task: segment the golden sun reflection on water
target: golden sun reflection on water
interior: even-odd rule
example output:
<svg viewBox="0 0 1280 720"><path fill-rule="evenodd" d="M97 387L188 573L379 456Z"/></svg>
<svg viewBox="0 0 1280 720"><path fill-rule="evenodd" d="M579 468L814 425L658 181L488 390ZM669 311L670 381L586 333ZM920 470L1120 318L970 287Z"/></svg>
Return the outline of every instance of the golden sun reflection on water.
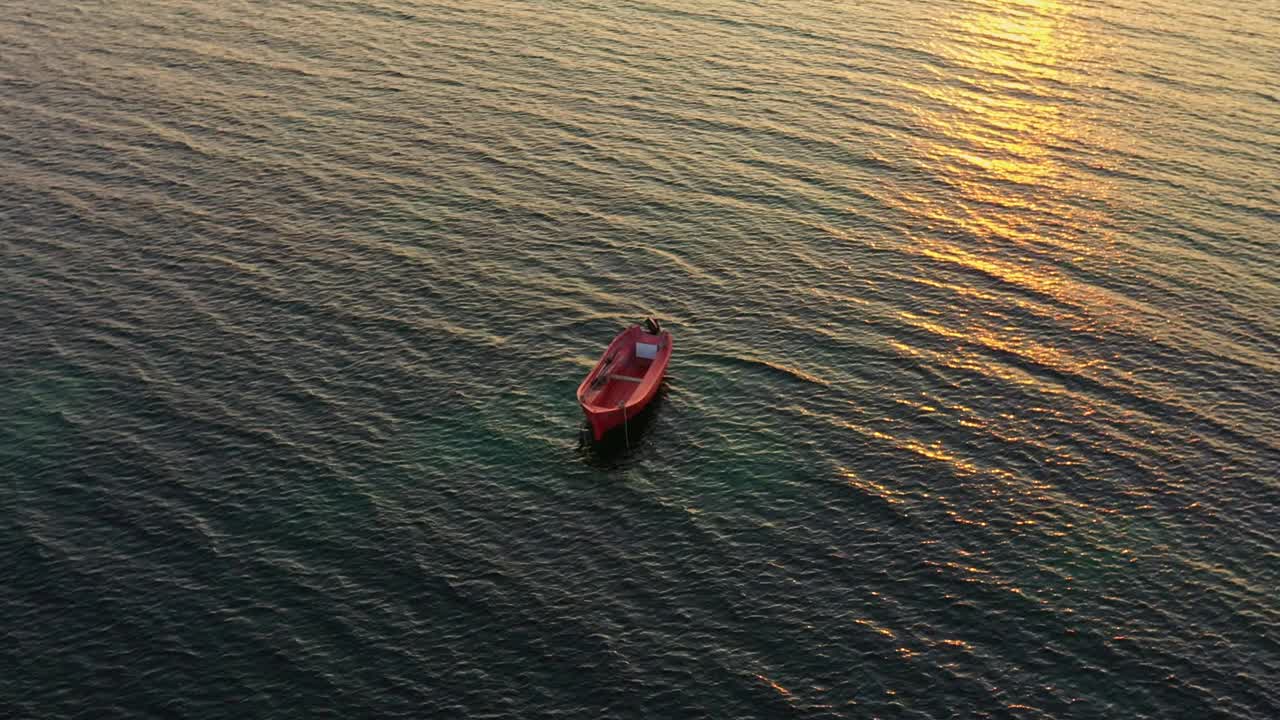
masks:
<svg viewBox="0 0 1280 720"><path fill-rule="evenodd" d="M939 81L909 86L921 101L912 109L924 130L909 137L917 166L944 189L894 187L890 202L921 224L922 232L908 230L901 251L917 257L929 270L914 274L935 288L963 293L973 284L953 281L956 276L985 277L994 293L1021 296L1015 303L1025 314L957 314L945 307L898 315L901 321L940 338L968 342L997 355L1014 355L1029 364L1069 375L1088 376L1107 369L1104 358L1084 356L1023 323L1047 321L1069 333L1133 328L1136 316L1126 298L1077 278L1073 267L1108 262L1114 223L1105 209L1106 184L1066 160L1062 149L1093 133L1089 119L1070 94L1077 69L1090 51L1067 6L1057 0L990 1L940 20L942 38L931 50L946 61L935 68Z"/></svg>
<svg viewBox="0 0 1280 720"><path fill-rule="evenodd" d="M1025 0L993 3L941 20L945 39L931 49L947 62L936 70L938 82L908 84L908 88L922 100L912 109L925 131L909 138L922 169L949 188L945 195L903 192L896 200L900 207L933 226L961 230L987 243L1059 253L1065 251L1073 260L1092 255L1110 244L1107 217L1079 199L1094 199L1107 189L1095 178L1066 165L1057 149L1072 144L1092 132L1087 118L1065 93L1075 66L1086 59L1086 46L1068 11L1058 0Z"/></svg>
<svg viewBox="0 0 1280 720"><path fill-rule="evenodd" d="M968 229L986 235L1018 235L1008 231L1021 225L1019 214L1038 208L1058 214L1067 208L1061 202L1046 203L1045 186L1065 173L1049 148L1078 136L1073 114L1064 107L1065 99L1055 94L1063 63L1075 59L1082 49L1074 33L1064 29L1070 18L1058 0L1025 0L1015 3L996 3L943 21L952 40L935 49L949 61L950 81L912 87L928 101L919 108L920 120L932 131L917 138L917 148L932 170L959 193L960 199L951 208L933 208L940 218L958 221ZM1034 200L1015 192L1018 186L1034 186L1040 190ZM983 212L969 212L977 204Z"/></svg>

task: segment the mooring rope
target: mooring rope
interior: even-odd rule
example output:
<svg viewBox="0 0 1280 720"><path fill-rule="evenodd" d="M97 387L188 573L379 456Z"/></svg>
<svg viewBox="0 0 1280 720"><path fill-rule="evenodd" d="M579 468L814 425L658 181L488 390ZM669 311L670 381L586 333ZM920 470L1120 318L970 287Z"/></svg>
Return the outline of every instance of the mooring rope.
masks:
<svg viewBox="0 0 1280 720"><path fill-rule="evenodd" d="M620 404L624 420L624 434L625 446L629 451L629 430L626 409L626 402L624 399Z"/></svg>

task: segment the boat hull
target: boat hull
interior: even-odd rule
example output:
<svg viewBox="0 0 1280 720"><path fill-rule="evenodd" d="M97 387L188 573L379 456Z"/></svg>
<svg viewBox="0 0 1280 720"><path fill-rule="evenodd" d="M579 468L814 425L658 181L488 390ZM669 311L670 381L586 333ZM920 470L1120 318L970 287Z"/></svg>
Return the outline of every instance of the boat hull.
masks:
<svg viewBox="0 0 1280 720"><path fill-rule="evenodd" d="M665 374L672 348L672 340L669 332L651 333L640 326L633 326L621 332L604 352L594 368L579 386L577 396L595 441L600 441L610 432L627 424L649 405L657 393Z"/></svg>
<svg viewBox="0 0 1280 720"><path fill-rule="evenodd" d="M583 408L585 417L591 428L594 441L600 441L610 432L618 429L629 423L634 424L637 416L648 407L656 393L656 388L655 392L637 400L634 404L628 405L626 409L602 410Z"/></svg>

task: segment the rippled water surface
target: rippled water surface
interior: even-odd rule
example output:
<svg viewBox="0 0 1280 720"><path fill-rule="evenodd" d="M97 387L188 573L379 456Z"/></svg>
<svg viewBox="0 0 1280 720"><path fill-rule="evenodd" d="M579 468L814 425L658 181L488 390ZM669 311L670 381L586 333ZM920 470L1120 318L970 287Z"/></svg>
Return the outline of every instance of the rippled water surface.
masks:
<svg viewBox="0 0 1280 720"><path fill-rule="evenodd" d="M473 717L1280 718L1280 11L1275 3L1105 0L833 3L814 0L323 0L259 2L9 0L0 14L0 568L0 705L3 717ZM677 346L660 404L623 449L579 450L574 388L616 331L649 313L665 319Z"/></svg>

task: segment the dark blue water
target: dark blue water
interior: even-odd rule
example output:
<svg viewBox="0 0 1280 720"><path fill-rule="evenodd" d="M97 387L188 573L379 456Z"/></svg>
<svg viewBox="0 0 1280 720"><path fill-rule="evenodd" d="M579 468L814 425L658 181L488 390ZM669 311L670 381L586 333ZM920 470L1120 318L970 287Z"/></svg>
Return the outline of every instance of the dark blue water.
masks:
<svg viewBox="0 0 1280 720"><path fill-rule="evenodd" d="M1280 140L1280 16L1274 4L1047 0L960 2L582 1L9 2L0 13L0 667L0 717L1280 718ZM616 331L647 314L663 318L677 344L663 398L624 448L579 449L574 389Z"/></svg>

